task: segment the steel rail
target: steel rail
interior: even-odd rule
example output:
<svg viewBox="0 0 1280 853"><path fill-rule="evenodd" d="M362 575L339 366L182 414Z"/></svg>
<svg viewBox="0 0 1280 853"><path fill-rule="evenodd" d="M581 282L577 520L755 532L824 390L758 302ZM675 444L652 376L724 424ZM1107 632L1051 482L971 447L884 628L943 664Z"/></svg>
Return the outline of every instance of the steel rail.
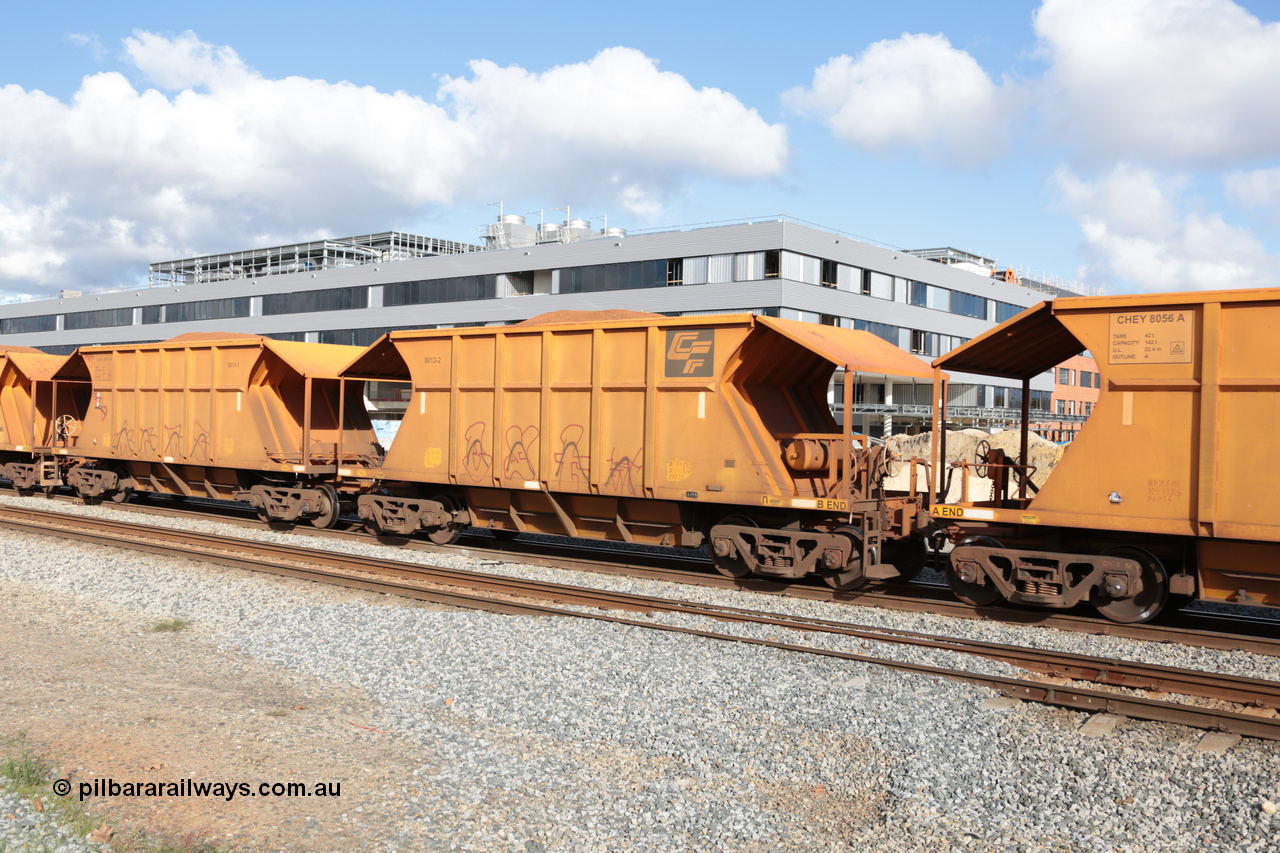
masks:
<svg viewBox="0 0 1280 853"><path fill-rule="evenodd" d="M252 529L271 529L319 539L376 541L392 547L431 553L459 554L479 558L677 583L819 601L861 605L884 609L1046 628L1151 642L1160 642L1280 657L1280 620L1181 612L1162 619L1162 623L1120 624L1095 616L1004 606L976 607L954 600L943 585L874 584L854 591L838 592L824 586L782 582L759 578L731 579L719 574L706 562L682 556L651 554L537 540L476 545L473 536L471 543L444 546L404 537L374 535L352 530L323 530L304 525L266 524L255 518L216 517L217 522ZM210 513L170 507L124 504L112 508L145 515L211 520ZM1250 633L1219 629L1215 626L1248 624ZM58 496L69 501L79 501L69 496Z"/></svg>
<svg viewBox="0 0 1280 853"><path fill-rule="evenodd" d="M0 512L0 527L191 559L502 614L574 616L845 659L992 686L1018 698L1084 710L1105 710L1145 719L1179 723L1280 740L1280 721L1216 709L1195 707L1152 699L911 664L863 655L623 618L405 584L405 576L423 582L606 609L677 613L812 632L819 631L875 641L903 643L987 657L1080 680L1212 697L1245 704L1276 705L1280 698L1280 684L1272 682L947 638L934 638L914 632L869 628L837 622L693 603L386 560L289 547L200 533L141 527L157 538L140 538L139 526L111 520L92 519L90 524L66 527L67 515L52 512L63 524L33 517L50 513L5 507ZM386 576L377 580L317 569L318 564L334 570Z"/></svg>

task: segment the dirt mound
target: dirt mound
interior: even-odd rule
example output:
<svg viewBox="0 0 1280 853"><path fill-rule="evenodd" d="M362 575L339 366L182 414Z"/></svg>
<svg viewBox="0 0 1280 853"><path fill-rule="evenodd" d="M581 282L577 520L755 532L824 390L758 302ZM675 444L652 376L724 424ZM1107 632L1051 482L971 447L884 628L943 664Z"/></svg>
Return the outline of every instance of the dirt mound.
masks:
<svg viewBox="0 0 1280 853"><path fill-rule="evenodd" d="M947 432L947 456L944 467L944 476L951 463L963 460L975 462L977 446L985 440L992 449L1001 449L1011 458L1019 456L1021 439L1019 430L1008 430L992 434L976 429ZM1031 480L1037 487L1042 486L1066 449L1031 432L1028 439L1029 464L1036 466ZM886 439L886 447L900 459L906 460L915 457L929 460L931 452L932 432L916 435L895 435ZM970 495L984 498L990 494L991 480L970 476ZM907 489L908 475L905 470L886 484L890 489ZM948 500L957 500L961 484L956 476ZM918 478L918 488L927 488L922 472Z"/></svg>
<svg viewBox="0 0 1280 853"><path fill-rule="evenodd" d="M521 326L578 323L595 323L634 319L654 319L661 316L653 313L619 309L610 309L597 311L575 310L562 310L549 312L538 315L514 325Z"/></svg>

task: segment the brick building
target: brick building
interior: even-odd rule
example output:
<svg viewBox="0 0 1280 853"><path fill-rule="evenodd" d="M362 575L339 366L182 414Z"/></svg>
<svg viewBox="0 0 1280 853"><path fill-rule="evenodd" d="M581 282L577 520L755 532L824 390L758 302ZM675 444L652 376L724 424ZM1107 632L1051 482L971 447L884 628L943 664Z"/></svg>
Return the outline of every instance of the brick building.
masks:
<svg viewBox="0 0 1280 853"><path fill-rule="evenodd" d="M1072 441L1096 405L1100 394L1100 377L1096 359L1086 353L1061 362L1054 370L1054 383L1050 404L1050 414L1061 416L1057 419L1034 424L1032 428L1045 438L1060 443Z"/></svg>

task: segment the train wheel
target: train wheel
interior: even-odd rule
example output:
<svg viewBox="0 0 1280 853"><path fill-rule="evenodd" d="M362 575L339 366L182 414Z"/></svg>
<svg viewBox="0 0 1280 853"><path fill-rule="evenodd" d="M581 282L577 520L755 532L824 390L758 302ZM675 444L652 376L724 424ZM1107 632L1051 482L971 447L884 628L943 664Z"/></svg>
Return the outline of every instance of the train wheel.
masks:
<svg viewBox="0 0 1280 853"><path fill-rule="evenodd" d="M707 545L714 567L723 575L733 578L741 578L747 576L751 571L749 563L734 549L730 547L730 553L722 554L717 553L715 542L710 540ZM719 524L726 525L752 527L758 526L751 519L740 516L731 516L722 520Z"/></svg>
<svg viewBox="0 0 1280 853"><path fill-rule="evenodd" d="M127 475L122 471L117 470L118 478L118 485L116 489L110 493L111 500L116 503L124 503L130 500L134 492L133 488L121 484L128 481Z"/></svg>
<svg viewBox="0 0 1280 853"><path fill-rule="evenodd" d="M866 580L862 559L862 548L863 538L861 530L851 527L842 527L835 530L837 534L842 535L849 539L852 545L850 558L843 570L822 575L824 581L835 590L842 591L847 591L855 589L865 584Z"/></svg>
<svg viewBox="0 0 1280 853"><path fill-rule="evenodd" d="M336 525L340 515L340 503L335 489L330 484L322 484L319 489L321 493L321 505L319 509L309 520L312 526L321 529L329 529Z"/></svg>
<svg viewBox="0 0 1280 853"><path fill-rule="evenodd" d="M1168 600L1168 574L1158 558L1142 548L1121 545L1106 549L1101 554L1135 560L1142 566L1136 590L1132 596L1122 599L1115 599L1095 604L1096 609L1107 618L1118 623L1142 623L1155 618L1164 608Z"/></svg>
<svg viewBox="0 0 1280 853"><path fill-rule="evenodd" d="M928 545L923 536L914 538L895 540L886 543L884 547L884 561L893 564L899 571L901 581L909 581L915 578L923 569L927 563L929 550Z"/></svg>
<svg viewBox="0 0 1280 853"><path fill-rule="evenodd" d="M946 570L948 584L954 595L962 601L976 607L990 606L1001 600L1001 594L992 582L976 583L964 580L954 566L952 560L948 558ZM992 548L1003 548L1002 543L990 537L981 536L968 538L957 543L957 547L968 545L981 545Z"/></svg>
<svg viewBox="0 0 1280 853"><path fill-rule="evenodd" d="M437 545L452 545L462 536L463 526L451 520L444 525L431 530L427 533L428 539ZM447 512L456 512L462 508L458 501L450 495L440 494L432 499L441 503Z"/></svg>
<svg viewBox="0 0 1280 853"><path fill-rule="evenodd" d="M386 531L382 527L375 516L372 515L368 518L363 520L364 527L369 534L376 536L381 536L386 535Z"/></svg>

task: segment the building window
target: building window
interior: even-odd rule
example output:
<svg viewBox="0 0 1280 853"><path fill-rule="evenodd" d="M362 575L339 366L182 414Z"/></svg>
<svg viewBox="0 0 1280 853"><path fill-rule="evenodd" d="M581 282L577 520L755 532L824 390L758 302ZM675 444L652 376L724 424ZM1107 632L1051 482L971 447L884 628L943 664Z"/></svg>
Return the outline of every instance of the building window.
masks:
<svg viewBox="0 0 1280 853"><path fill-rule="evenodd" d="M985 319L987 315L987 298L959 291L951 291L950 313L981 319Z"/></svg>
<svg viewBox="0 0 1280 853"><path fill-rule="evenodd" d="M995 316L996 322L1001 323L1015 316L1025 310L1022 306L1015 305L1008 303L996 301L996 307Z"/></svg>
<svg viewBox="0 0 1280 853"><path fill-rule="evenodd" d="M383 305L389 307L416 304L431 304L449 302L470 301L495 298L497 294L496 275L479 275L442 279L399 282L384 285Z"/></svg>
<svg viewBox="0 0 1280 853"><path fill-rule="evenodd" d="M921 307L927 307L928 301L928 286L926 283L914 281L908 281L909 293L909 300L910 304Z"/></svg>
<svg viewBox="0 0 1280 853"><path fill-rule="evenodd" d="M862 270L860 287L862 295L871 295L872 291L872 274L870 270Z"/></svg>
<svg viewBox="0 0 1280 853"><path fill-rule="evenodd" d="M163 305L145 306L142 311L142 320L144 324L167 323L250 317L250 297L240 297Z"/></svg>
<svg viewBox="0 0 1280 853"><path fill-rule="evenodd" d="M835 261L825 260L821 261L820 281L821 285L834 288L838 286L838 265Z"/></svg>
<svg viewBox="0 0 1280 853"><path fill-rule="evenodd" d="M928 333L917 330L911 330L911 353L928 355Z"/></svg>
<svg viewBox="0 0 1280 853"><path fill-rule="evenodd" d="M64 329L71 330L125 326L133 324L133 308L121 308L119 309L106 309L94 311L69 313L65 315Z"/></svg>
<svg viewBox="0 0 1280 853"><path fill-rule="evenodd" d="M1045 412L1049 411L1051 400L1051 392L1034 390L1030 392L1030 409Z"/></svg>
<svg viewBox="0 0 1280 853"><path fill-rule="evenodd" d="M867 331L896 346L899 346L899 327L890 324L871 322L857 318L854 322L855 329L863 331Z"/></svg>
<svg viewBox="0 0 1280 853"><path fill-rule="evenodd" d="M1058 368L1058 380L1057 384L1066 386L1071 384L1071 371L1066 368Z"/></svg>
<svg viewBox="0 0 1280 853"><path fill-rule="evenodd" d="M824 314L819 314L819 325L838 327L839 325L839 319L836 315Z"/></svg>
<svg viewBox="0 0 1280 853"><path fill-rule="evenodd" d="M1089 388L1093 387L1093 373L1089 371L1085 371L1081 370L1079 374L1079 383L1080 387Z"/></svg>
<svg viewBox="0 0 1280 853"><path fill-rule="evenodd" d="M781 264L780 257L780 250L769 250L764 253L764 278L776 278L780 277L780 268Z"/></svg>
<svg viewBox="0 0 1280 853"><path fill-rule="evenodd" d="M669 279L668 261L664 260L648 260L636 262L565 268L559 271L559 293L602 292L667 286ZM726 281L732 278L732 265L729 266L729 276ZM723 256L731 261L733 256Z"/></svg>
<svg viewBox="0 0 1280 853"><path fill-rule="evenodd" d="M15 334L56 331L57 315L45 315L11 318L0 321L0 334Z"/></svg>
<svg viewBox="0 0 1280 853"><path fill-rule="evenodd" d="M363 347L368 347L383 335L392 330L391 328L378 328L350 329L319 331L318 338L320 343L358 346Z"/></svg>
<svg viewBox="0 0 1280 853"><path fill-rule="evenodd" d="M668 259L666 263L667 271L667 286L683 285L683 258Z"/></svg>
<svg viewBox="0 0 1280 853"><path fill-rule="evenodd" d="M368 307L368 286L359 286L346 288L263 295L263 315L272 315L340 310L362 309ZM386 285L388 290L399 285Z"/></svg>
<svg viewBox="0 0 1280 853"><path fill-rule="evenodd" d="M993 407L1002 408L1006 407L1007 401L1007 391L1006 387L996 386L993 389Z"/></svg>

